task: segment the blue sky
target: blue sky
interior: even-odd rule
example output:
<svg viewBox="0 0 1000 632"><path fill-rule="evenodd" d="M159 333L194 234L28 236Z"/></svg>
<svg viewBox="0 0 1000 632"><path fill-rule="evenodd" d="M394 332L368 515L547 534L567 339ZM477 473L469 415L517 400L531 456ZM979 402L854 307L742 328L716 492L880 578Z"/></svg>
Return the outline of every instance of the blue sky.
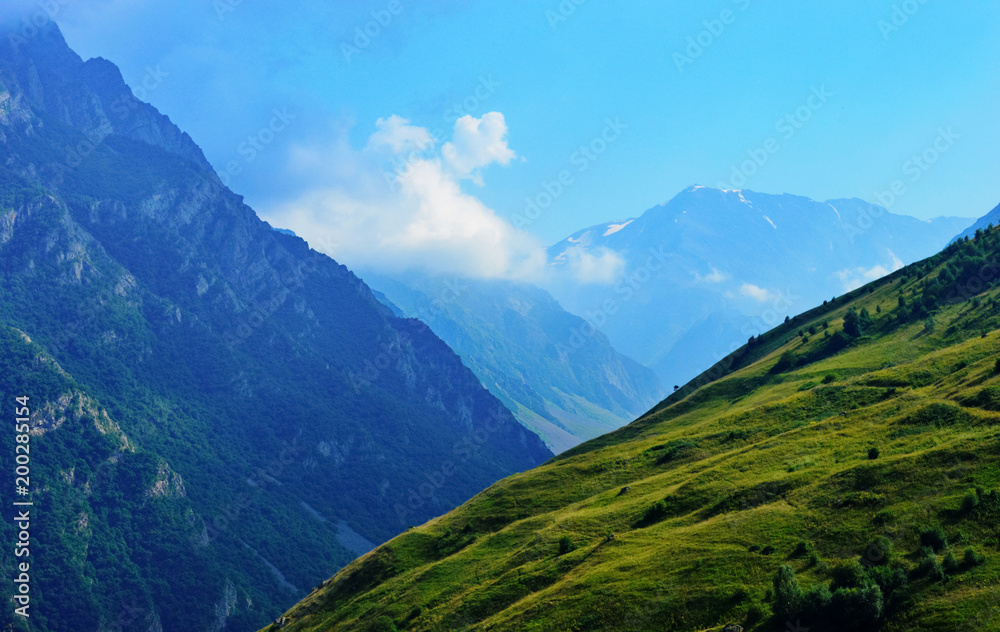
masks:
<svg viewBox="0 0 1000 632"><path fill-rule="evenodd" d="M347 206L357 214L390 202L384 192L374 196L373 164L394 159L370 152L377 121L394 115L409 122L400 131L422 128L440 140L420 146L425 159L441 161L443 143L452 140L456 115L501 112L506 133L499 153L458 174L452 169L438 190L486 215L512 221L540 244L550 244L587 225L636 215L694 183L821 198L858 197L872 201L899 181L906 184L890 210L925 218L940 215L980 216L1000 202L997 168L1000 46L1000 4L968 1L874 0L813 3L753 0L651 1L546 0L414 2L395 0L253 2L249 0L65 0L55 14L69 42L83 57L104 56L120 66L129 85L140 86L152 68L164 76L142 95L192 135L219 171L234 161L239 171L230 185L265 217L289 225L299 216L298 231L323 221L335 233ZM525 223L526 199L547 201L552 201ZM298 212L324 190L323 211ZM258 135L258 151L241 144ZM269 134L277 110L286 116ZM367 25L371 37L355 39Z"/></svg>

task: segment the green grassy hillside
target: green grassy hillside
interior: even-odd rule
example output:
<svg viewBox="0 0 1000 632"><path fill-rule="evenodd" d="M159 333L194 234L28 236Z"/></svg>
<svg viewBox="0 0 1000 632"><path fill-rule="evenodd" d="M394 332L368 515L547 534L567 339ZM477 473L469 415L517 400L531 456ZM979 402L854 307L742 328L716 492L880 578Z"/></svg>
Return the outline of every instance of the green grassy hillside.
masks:
<svg viewBox="0 0 1000 632"><path fill-rule="evenodd" d="M355 562L320 587L266 631L399 630L581 631L712 630L733 622L752 630L834 630L847 625L860 630L1000 630L1000 493L1000 284L1000 231L992 230L809 312L756 339L628 427L585 444L536 469L501 481L451 513L407 532Z"/></svg>

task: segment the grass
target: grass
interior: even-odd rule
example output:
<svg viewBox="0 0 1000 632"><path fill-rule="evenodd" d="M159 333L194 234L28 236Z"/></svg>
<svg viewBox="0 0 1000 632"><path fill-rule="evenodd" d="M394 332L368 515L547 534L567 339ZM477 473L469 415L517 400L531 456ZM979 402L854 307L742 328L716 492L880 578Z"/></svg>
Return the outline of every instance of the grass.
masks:
<svg viewBox="0 0 1000 632"><path fill-rule="evenodd" d="M984 629L1000 628L1000 516L994 501L973 503L970 494L989 499L1000 483L1000 374L996 373L1000 342L997 288L935 310L933 332L920 319L895 323L893 309L901 293L913 301L948 258L921 263L924 279L911 267L798 318L738 352L711 375L684 388L632 425L583 445L534 470L503 480L445 516L413 529L351 564L288 613L287 632L366 630L387 615L399 630L568 631L707 630L735 621L750 630L786 629L773 615L772 581L781 566L790 564L804 592L830 583L836 571L877 551L891 551L890 560L879 561L908 580L886 603L873 630L951 630L961 623ZM798 337L799 329L840 331L846 310L866 308L875 317L874 332L823 358L824 336ZM787 351L820 359L776 373L773 367ZM824 630L824 620L800 621L801 626Z"/></svg>

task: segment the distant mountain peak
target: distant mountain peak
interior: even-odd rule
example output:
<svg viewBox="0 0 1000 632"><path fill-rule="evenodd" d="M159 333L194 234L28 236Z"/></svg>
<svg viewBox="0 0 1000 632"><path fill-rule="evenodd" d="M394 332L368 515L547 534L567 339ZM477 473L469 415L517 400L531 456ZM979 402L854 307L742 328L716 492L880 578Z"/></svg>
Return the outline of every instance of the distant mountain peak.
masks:
<svg viewBox="0 0 1000 632"><path fill-rule="evenodd" d="M953 239L952 241L974 236L978 230L985 230L991 225L996 226L1000 225L1000 204L998 206L974 223L973 225Z"/></svg>
<svg viewBox="0 0 1000 632"><path fill-rule="evenodd" d="M549 248L553 270L574 274L599 260L618 265L619 275L612 284L581 286L568 283L551 289L568 311L593 319L616 348L657 371L663 384L676 384L707 363L710 358L794 310L808 308L840 292L936 252L946 244L941 235L955 234L972 221L946 217L927 222L895 213L856 197L821 202L799 195L762 193L746 189L723 190L696 184L685 189L664 204L651 207L633 221L600 223L578 232ZM711 319L716 312L743 313L742 321L733 326L734 318Z"/></svg>
<svg viewBox="0 0 1000 632"><path fill-rule="evenodd" d="M20 27L0 23L0 59L8 60L14 76L12 83L22 86L23 95L34 108L82 132L95 143L113 134L149 144L179 156L214 174L213 169L196 143L153 106L137 98L124 80L119 68L108 60L98 57L85 61L69 47L57 25L50 22L29 39L19 33Z"/></svg>

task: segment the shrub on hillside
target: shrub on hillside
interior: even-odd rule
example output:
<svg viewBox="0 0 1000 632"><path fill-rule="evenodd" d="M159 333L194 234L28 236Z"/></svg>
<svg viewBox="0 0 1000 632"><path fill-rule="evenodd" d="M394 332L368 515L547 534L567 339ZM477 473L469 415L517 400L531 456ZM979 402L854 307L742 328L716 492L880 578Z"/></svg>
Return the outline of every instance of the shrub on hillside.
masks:
<svg viewBox="0 0 1000 632"><path fill-rule="evenodd" d="M951 574L956 573L960 568L959 562L953 552L949 551L942 562L942 567L946 574Z"/></svg>
<svg viewBox="0 0 1000 632"><path fill-rule="evenodd" d="M995 386L991 386L981 390L973 396L967 398L961 402L965 406L977 407L982 409L996 412L1000 411L1000 387Z"/></svg>
<svg viewBox="0 0 1000 632"><path fill-rule="evenodd" d="M560 556L567 554L573 551L577 548L569 536L564 536L559 539L558 544L558 551Z"/></svg>
<svg viewBox="0 0 1000 632"><path fill-rule="evenodd" d="M938 581L943 580L945 576L944 571L933 550L929 547L925 547L923 550L922 558L915 572L916 577L925 577L929 578L933 581Z"/></svg>
<svg viewBox="0 0 1000 632"><path fill-rule="evenodd" d="M874 322L866 308L863 308L859 313L853 309L849 310L844 318L844 332L852 338L858 338L865 335L872 327Z"/></svg>
<svg viewBox="0 0 1000 632"><path fill-rule="evenodd" d="M804 557L810 553L811 549L811 545L805 541L799 541L796 545L791 554L791 558L799 558Z"/></svg>
<svg viewBox="0 0 1000 632"><path fill-rule="evenodd" d="M765 618L766 614L762 606L758 603L754 603L748 608L747 613L744 618L744 623L747 628L754 626Z"/></svg>
<svg viewBox="0 0 1000 632"><path fill-rule="evenodd" d="M963 556L963 566L970 568L981 565L985 562L985 556L971 547L965 549Z"/></svg>
<svg viewBox="0 0 1000 632"><path fill-rule="evenodd" d="M802 602L801 615L806 618L812 620L823 617L830 607L832 599L832 594L829 589L825 584L821 584L814 587L803 596Z"/></svg>
<svg viewBox="0 0 1000 632"><path fill-rule="evenodd" d="M972 514L978 506L980 502L979 496L976 490L971 490L964 496L962 504L961 511L966 514Z"/></svg>
<svg viewBox="0 0 1000 632"><path fill-rule="evenodd" d="M648 508L641 519L637 524L638 527L644 527L652 525L666 519L669 515L669 509L666 502L662 500L657 502Z"/></svg>
<svg viewBox="0 0 1000 632"><path fill-rule="evenodd" d="M777 363L772 367L771 372L773 374L779 374L794 368L797 364L799 359L792 351L785 351L780 357Z"/></svg>
<svg viewBox="0 0 1000 632"><path fill-rule="evenodd" d="M881 536L869 542L863 555L862 562L865 566L878 566L888 564L891 559L893 550L891 541L886 536Z"/></svg>
<svg viewBox="0 0 1000 632"><path fill-rule="evenodd" d="M928 547L936 553L948 547L948 539L943 529L940 525L935 527L925 529L920 532L920 541L922 546Z"/></svg>
<svg viewBox="0 0 1000 632"><path fill-rule="evenodd" d="M830 589L833 591L843 588L857 588L861 587L867 583L867 577L864 566L856 560L851 561L838 564L832 568Z"/></svg>
<svg viewBox="0 0 1000 632"><path fill-rule="evenodd" d="M905 423L916 425L928 425L937 428L949 427L970 420L969 414L952 404L939 402L931 404L922 408L913 414L906 418Z"/></svg>
<svg viewBox="0 0 1000 632"><path fill-rule="evenodd" d="M840 589L833 593L830 606L830 616L846 625L872 626L881 618L884 605L884 598L880 588L876 585L869 585L862 588L852 589Z"/></svg>
<svg viewBox="0 0 1000 632"><path fill-rule="evenodd" d="M868 570L870 578L880 587L887 602L896 593L905 589L908 583L906 573L901 567L895 567L888 565L874 566Z"/></svg>

